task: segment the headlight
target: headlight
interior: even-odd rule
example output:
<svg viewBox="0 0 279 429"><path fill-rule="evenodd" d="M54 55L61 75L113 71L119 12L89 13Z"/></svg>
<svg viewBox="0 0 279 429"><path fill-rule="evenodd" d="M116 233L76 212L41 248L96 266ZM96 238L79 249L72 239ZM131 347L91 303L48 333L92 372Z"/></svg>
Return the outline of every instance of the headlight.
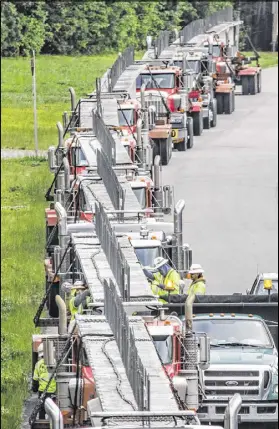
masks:
<svg viewBox="0 0 279 429"><path fill-rule="evenodd" d="M278 394L278 384L275 385L273 390L275 394Z"/></svg>

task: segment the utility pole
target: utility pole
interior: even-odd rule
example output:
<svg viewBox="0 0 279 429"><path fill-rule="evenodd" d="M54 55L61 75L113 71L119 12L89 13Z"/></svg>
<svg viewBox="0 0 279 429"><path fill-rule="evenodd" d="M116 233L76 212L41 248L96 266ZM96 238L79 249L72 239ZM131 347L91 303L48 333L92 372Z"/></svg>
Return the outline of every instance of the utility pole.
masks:
<svg viewBox="0 0 279 429"><path fill-rule="evenodd" d="M33 49L32 53L31 64L32 84L33 107L34 119L34 133L35 151L35 155L38 156L38 141L37 122L37 117L36 98L36 76L35 57L35 52Z"/></svg>
<svg viewBox="0 0 279 429"><path fill-rule="evenodd" d="M272 4L272 43L272 51L275 52L276 46L276 42L278 34L278 5L277 1L273 1Z"/></svg>

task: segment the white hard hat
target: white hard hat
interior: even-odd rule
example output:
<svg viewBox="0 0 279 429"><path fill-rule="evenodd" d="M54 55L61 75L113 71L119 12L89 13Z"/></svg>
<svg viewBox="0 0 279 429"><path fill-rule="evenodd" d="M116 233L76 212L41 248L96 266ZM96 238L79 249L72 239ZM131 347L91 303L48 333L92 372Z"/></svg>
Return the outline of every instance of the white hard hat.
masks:
<svg viewBox="0 0 279 429"><path fill-rule="evenodd" d="M43 343L41 343L38 347L37 352L38 350L38 356L39 358L43 357L44 353L43 348Z"/></svg>
<svg viewBox="0 0 279 429"><path fill-rule="evenodd" d="M86 287L82 281L76 281L73 286L72 288L75 289L85 289Z"/></svg>
<svg viewBox="0 0 279 429"><path fill-rule="evenodd" d="M72 284L68 282L64 282L61 287L61 288L65 293L69 293L73 285Z"/></svg>
<svg viewBox="0 0 279 429"><path fill-rule="evenodd" d="M200 264L192 264L189 271L189 274L200 274L204 273L204 271L201 266Z"/></svg>
<svg viewBox="0 0 279 429"><path fill-rule="evenodd" d="M158 269L164 265L168 263L168 260L163 258L164 257L157 257L156 259L155 257L154 263L155 269Z"/></svg>

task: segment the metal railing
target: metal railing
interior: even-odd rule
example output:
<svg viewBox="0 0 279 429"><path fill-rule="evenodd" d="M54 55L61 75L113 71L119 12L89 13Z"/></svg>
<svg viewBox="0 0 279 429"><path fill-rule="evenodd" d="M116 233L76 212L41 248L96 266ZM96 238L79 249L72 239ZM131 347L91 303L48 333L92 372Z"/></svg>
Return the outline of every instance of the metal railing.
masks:
<svg viewBox="0 0 279 429"><path fill-rule="evenodd" d="M94 111L92 112L93 124L93 129L100 144L101 144L103 151L106 155L110 164L115 166L116 162L116 153L115 142L109 130L106 126L103 120L99 114L98 112Z"/></svg>
<svg viewBox="0 0 279 429"><path fill-rule="evenodd" d="M215 26L227 22L233 22L233 8L230 6L218 11L206 18L193 21L183 28L180 32L180 34L183 38L183 43L186 44L190 40L195 37L206 32L206 31Z"/></svg>
<svg viewBox="0 0 279 429"><path fill-rule="evenodd" d="M101 246L105 254L115 279L120 290L121 295L124 301L130 301L130 267L123 253L119 243L115 234L112 228L108 217L103 207L100 203L95 203L95 221L96 233L100 241Z"/></svg>
<svg viewBox="0 0 279 429"><path fill-rule="evenodd" d="M133 330L129 323L129 319L126 313L120 297L118 296L115 285L111 279L107 280L104 280L104 301L105 305L104 310L105 315L109 323L117 343L125 370L137 404L140 411L150 411L150 382L149 377L137 351L135 335Z"/></svg>
<svg viewBox="0 0 279 429"><path fill-rule="evenodd" d="M113 65L110 70L110 81L111 89L113 89L117 82L120 76L125 70L128 67L134 63L134 49L133 47L129 47L122 53L121 53Z"/></svg>
<svg viewBox="0 0 279 429"><path fill-rule="evenodd" d="M156 56L158 59L161 53L161 52L169 46L170 34L171 33L167 30L163 31L162 31L159 36L155 41Z"/></svg>
<svg viewBox="0 0 279 429"><path fill-rule="evenodd" d="M97 149L97 173L102 179L112 203L115 210L124 210L124 201L125 197L123 189L120 184L116 174L111 165L105 153Z"/></svg>

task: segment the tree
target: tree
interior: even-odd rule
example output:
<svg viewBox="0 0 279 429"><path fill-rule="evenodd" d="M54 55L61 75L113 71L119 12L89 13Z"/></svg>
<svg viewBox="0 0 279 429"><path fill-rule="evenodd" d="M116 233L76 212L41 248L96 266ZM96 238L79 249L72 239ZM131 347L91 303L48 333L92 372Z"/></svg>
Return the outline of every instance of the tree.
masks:
<svg viewBox="0 0 279 429"><path fill-rule="evenodd" d="M19 50L21 42L22 36L21 32L22 30L22 26L19 15L15 6L15 5L10 2L2 1L1 4L1 56L15 56L19 55Z"/></svg>

